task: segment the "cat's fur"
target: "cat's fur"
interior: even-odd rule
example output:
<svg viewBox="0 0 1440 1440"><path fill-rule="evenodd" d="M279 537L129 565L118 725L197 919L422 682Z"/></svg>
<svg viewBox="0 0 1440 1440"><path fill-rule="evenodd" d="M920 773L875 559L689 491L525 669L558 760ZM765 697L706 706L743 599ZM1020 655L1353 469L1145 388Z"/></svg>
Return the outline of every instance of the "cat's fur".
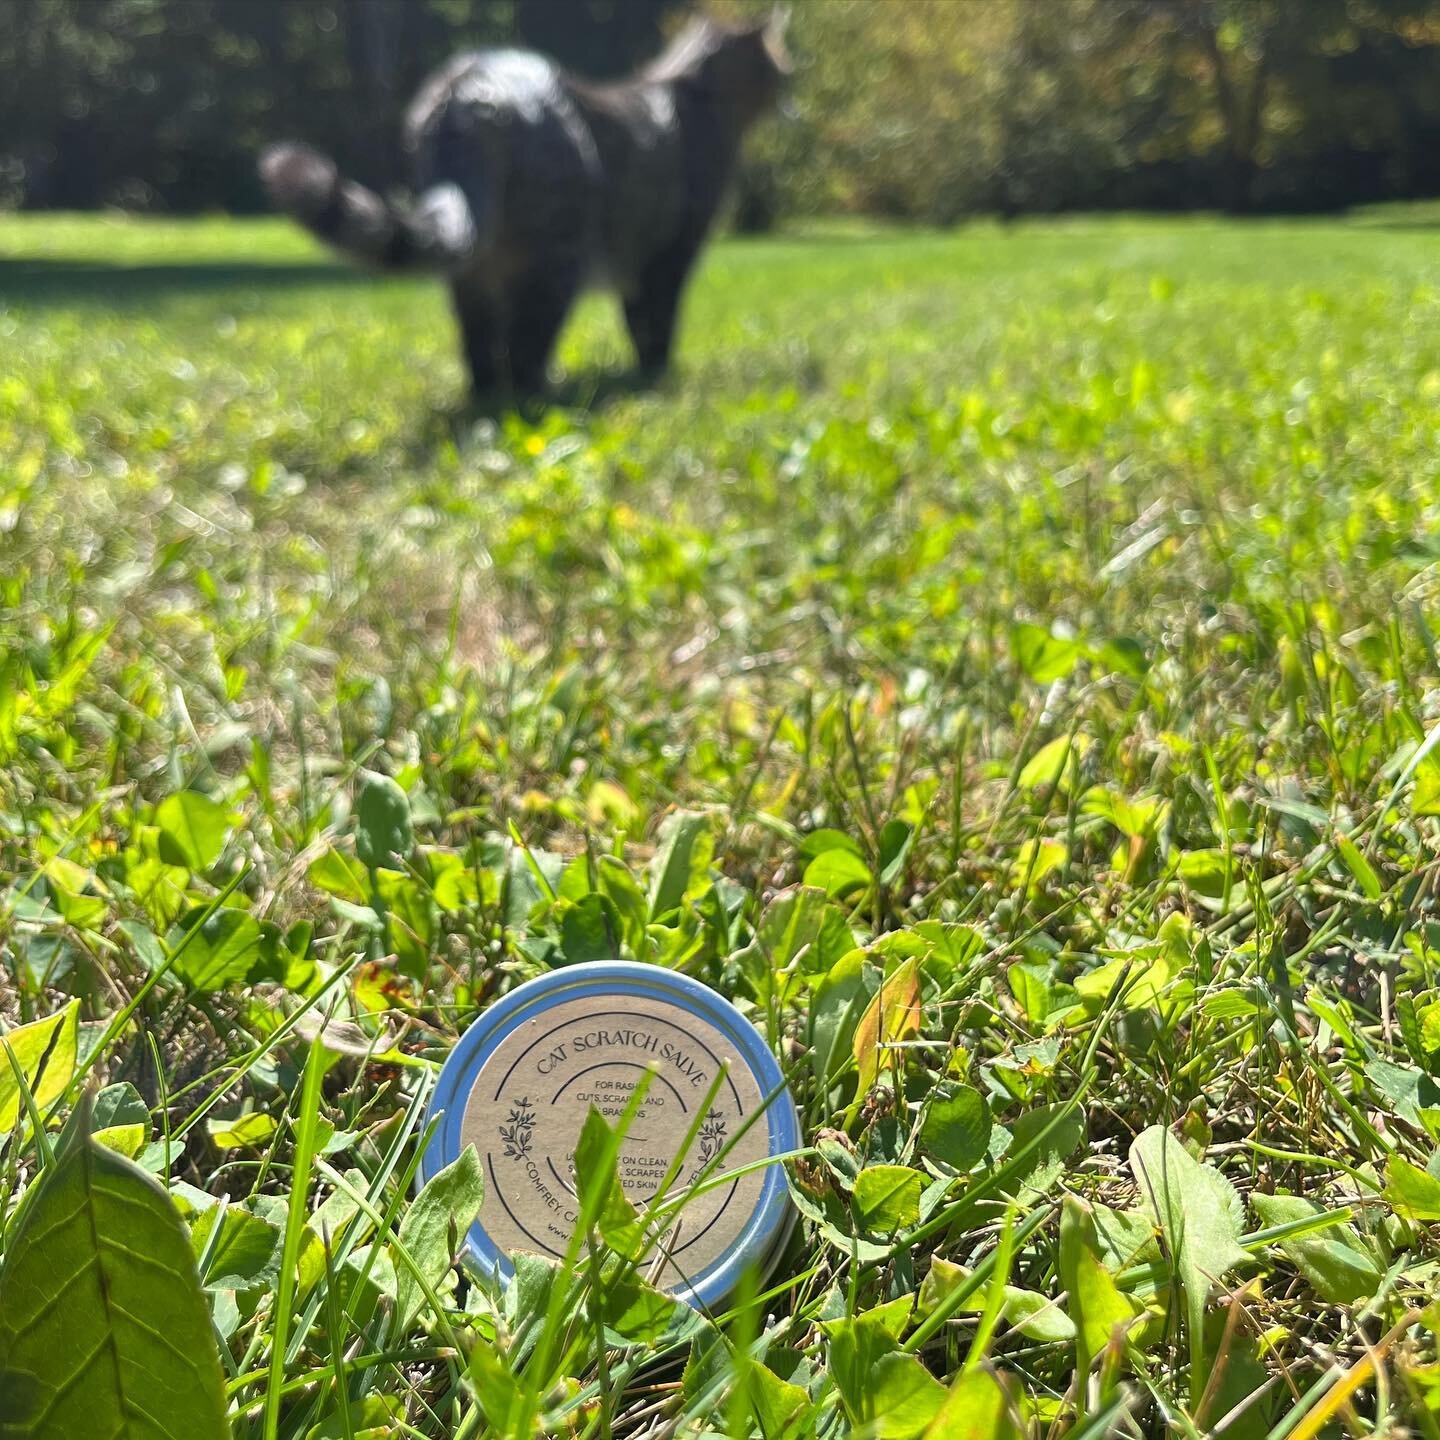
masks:
<svg viewBox="0 0 1440 1440"><path fill-rule="evenodd" d="M448 278L474 387L481 392L503 384L522 390L539 388L558 333L580 289L591 282L617 289L642 368L658 373L669 361L681 292L733 173L744 132L775 102L788 67L779 12L764 24L735 29L707 19L695 19L656 61L621 83L583 82L537 54L512 49L462 53L425 81L407 114L404 142L413 162L415 201L395 204L339 174L331 160L301 144L274 145L260 160L261 174L273 202L323 239L363 262L386 268L419 267L440 271Z"/></svg>

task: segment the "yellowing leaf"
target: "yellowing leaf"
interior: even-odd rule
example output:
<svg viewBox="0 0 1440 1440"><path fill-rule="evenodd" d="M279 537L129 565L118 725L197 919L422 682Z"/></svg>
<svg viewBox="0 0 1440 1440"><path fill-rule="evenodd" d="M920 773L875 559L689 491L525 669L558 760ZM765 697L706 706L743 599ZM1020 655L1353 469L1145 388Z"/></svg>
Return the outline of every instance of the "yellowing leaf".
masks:
<svg viewBox="0 0 1440 1440"><path fill-rule="evenodd" d="M592 824L598 826L604 825L619 829L630 828L640 817L639 809L624 788L612 781L599 780L592 785L586 798L586 816Z"/></svg>
<svg viewBox="0 0 1440 1440"><path fill-rule="evenodd" d="M273 1116L263 1111L256 1111L233 1118L220 1120L212 1119L207 1121L207 1129L215 1146L221 1149L256 1147L263 1145L276 1131L277 1123Z"/></svg>
<svg viewBox="0 0 1440 1440"><path fill-rule="evenodd" d="M9 1056L13 1056L39 1108L42 1112L63 1094L74 1075L77 1053L78 1023L78 1000L57 1014L14 1029L0 1036L0 1133L13 1130L23 1109L23 1097Z"/></svg>
<svg viewBox="0 0 1440 1440"><path fill-rule="evenodd" d="M854 1052L858 1069L857 1102L874 1086L891 1045L918 1035L921 1019L919 969L917 958L911 957L903 962L884 980L857 1026L854 1039Z"/></svg>
<svg viewBox="0 0 1440 1440"><path fill-rule="evenodd" d="M96 1144L102 1145L128 1159L134 1159L144 1148L148 1138L145 1127L139 1124L127 1124L108 1127L95 1131L92 1138Z"/></svg>

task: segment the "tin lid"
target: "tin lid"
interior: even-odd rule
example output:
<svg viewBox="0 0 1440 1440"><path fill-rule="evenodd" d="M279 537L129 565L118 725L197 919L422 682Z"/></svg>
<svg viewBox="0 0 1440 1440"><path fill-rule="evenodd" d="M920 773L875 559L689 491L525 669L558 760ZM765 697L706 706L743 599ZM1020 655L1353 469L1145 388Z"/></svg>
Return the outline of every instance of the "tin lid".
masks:
<svg viewBox="0 0 1440 1440"><path fill-rule="evenodd" d="M484 1203L467 1241L474 1264L491 1274L510 1275L509 1253L522 1249L563 1260L578 1214L572 1153L591 1105L614 1125L643 1077L652 1077L622 1143L617 1167L627 1196L639 1206L654 1195L722 1072L679 1176L667 1193L672 1196L723 1151L708 1175L716 1177L799 1147L798 1115L777 1063L759 1032L728 1000L692 977L647 964L617 961L575 964L527 981L489 1007L462 1036L442 1067L426 1120L439 1118L421 1165L422 1183L474 1144L484 1171ZM782 1166L768 1165L706 1190L687 1202L646 1269L658 1285L697 1306L715 1305L732 1290L747 1266L771 1261L794 1219Z"/></svg>

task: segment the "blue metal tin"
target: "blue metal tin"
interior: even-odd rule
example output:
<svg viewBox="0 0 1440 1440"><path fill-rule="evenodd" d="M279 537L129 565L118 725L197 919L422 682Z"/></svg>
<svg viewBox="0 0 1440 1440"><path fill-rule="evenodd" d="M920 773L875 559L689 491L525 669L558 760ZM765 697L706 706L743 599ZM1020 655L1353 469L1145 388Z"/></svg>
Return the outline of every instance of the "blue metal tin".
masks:
<svg viewBox="0 0 1440 1440"><path fill-rule="evenodd" d="M798 1117L777 1062L759 1032L728 1000L691 977L651 965L617 961L574 965L525 982L496 1002L464 1033L441 1069L426 1119L438 1121L421 1163L422 1184L474 1143L484 1170L485 1200L468 1238L469 1255L481 1272L508 1276L512 1251L528 1250L561 1259L577 1219L571 1152L591 1105L614 1122L648 1072L643 1100L623 1141L618 1170L632 1202L648 1200L692 1127L700 1126L672 1195L708 1166L707 1178L793 1151L800 1143ZM698 1195L685 1206L654 1263L654 1282L699 1308L715 1305L731 1292L747 1267L773 1261L794 1219L782 1167L772 1163Z"/></svg>

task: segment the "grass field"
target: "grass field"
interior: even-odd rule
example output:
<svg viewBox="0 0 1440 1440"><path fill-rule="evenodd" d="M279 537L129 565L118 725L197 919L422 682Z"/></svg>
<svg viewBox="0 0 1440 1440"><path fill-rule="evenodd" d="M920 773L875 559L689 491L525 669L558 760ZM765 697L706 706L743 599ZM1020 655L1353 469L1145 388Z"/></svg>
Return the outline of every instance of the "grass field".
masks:
<svg viewBox="0 0 1440 1440"><path fill-rule="evenodd" d="M1435 1309L1440 1211L1440 749L1440 236L1411 215L1352 222L1075 221L924 235L844 228L715 248L691 297L677 376L656 392L627 388L622 334L607 304L590 302L566 338L555 405L497 422L467 411L449 318L437 286L352 275L279 224L9 218L0 233L0 1014L14 1029L0 1055L0 1436L473 1437L484 1434L985 1437L1440 1435ZM803 1223L777 1267L725 1312L697 1318L645 1291L596 1135L584 1193L604 1214L571 1270L528 1264L505 1293L458 1279L450 1258L479 1198L464 1166L413 1199L427 1087L454 1038L496 995L540 970L613 952L686 970L738 999L791 1073L808 1148L789 1169Z"/></svg>

